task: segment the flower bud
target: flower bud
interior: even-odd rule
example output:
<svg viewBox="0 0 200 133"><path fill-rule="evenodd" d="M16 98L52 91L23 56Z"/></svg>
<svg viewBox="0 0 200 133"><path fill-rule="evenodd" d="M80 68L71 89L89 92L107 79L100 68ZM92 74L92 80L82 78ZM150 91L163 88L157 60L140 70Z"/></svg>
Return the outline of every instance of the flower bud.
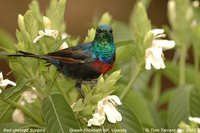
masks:
<svg viewBox="0 0 200 133"><path fill-rule="evenodd" d="M21 31L25 30L24 17L24 15L23 17L20 13L18 16L18 24Z"/></svg>
<svg viewBox="0 0 200 133"><path fill-rule="evenodd" d="M144 49L145 49L151 46L154 38L154 33L153 33L150 31L146 33L143 40Z"/></svg>
<svg viewBox="0 0 200 133"><path fill-rule="evenodd" d="M176 4L175 0L170 0L168 3L168 17L171 24L174 25L176 21L175 22L176 16Z"/></svg>
<svg viewBox="0 0 200 133"><path fill-rule="evenodd" d="M43 15L43 20L44 28L47 29L51 29L51 21L48 17L44 16Z"/></svg>

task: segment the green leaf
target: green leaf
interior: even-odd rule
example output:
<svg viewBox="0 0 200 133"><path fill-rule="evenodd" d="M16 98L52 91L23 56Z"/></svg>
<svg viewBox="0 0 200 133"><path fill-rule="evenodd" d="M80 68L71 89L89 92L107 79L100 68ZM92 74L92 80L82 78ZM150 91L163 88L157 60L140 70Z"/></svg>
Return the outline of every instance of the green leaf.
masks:
<svg viewBox="0 0 200 133"><path fill-rule="evenodd" d="M65 10L66 0L51 0L50 5L50 6L46 12L47 16L52 22L52 29L62 30L63 26L64 26L63 24L64 20L64 16Z"/></svg>
<svg viewBox="0 0 200 133"><path fill-rule="evenodd" d="M20 78L17 82L16 84L18 85L5 90L3 94L5 94L3 98L7 98L11 99L16 102L18 101L21 95L24 90L23 89L27 82L26 82ZM0 100L0 122L6 122L12 120L12 114L15 108L11 105L10 105L4 101L2 100Z"/></svg>
<svg viewBox="0 0 200 133"><path fill-rule="evenodd" d="M95 34L96 32L94 28L90 28L92 29L88 30L88 34L84 41L85 42L92 42L95 36Z"/></svg>
<svg viewBox="0 0 200 133"><path fill-rule="evenodd" d="M167 68L162 71L166 77L170 79L174 84L178 84L179 82L178 83L179 77L179 66L176 64L171 63L167 62L166 63ZM194 69L191 65L187 64L186 67L185 74L186 82L189 84L193 84L195 85L196 80L199 81L200 81L200 73L196 73L196 71L194 71ZM195 80L194 78L195 76Z"/></svg>
<svg viewBox="0 0 200 133"><path fill-rule="evenodd" d="M127 24L119 21L114 21L112 25L113 31L114 40L115 40L117 46L120 46L118 45L119 43L120 42L125 42L129 41L129 42L134 40L134 36L131 35L131 30Z"/></svg>
<svg viewBox="0 0 200 133"><path fill-rule="evenodd" d="M76 112L82 111L84 108L83 99L79 99L75 104L73 108L73 111Z"/></svg>
<svg viewBox="0 0 200 133"><path fill-rule="evenodd" d="M12 96L16 94L20 95L22 93L17 93L19 92L27 85L28 81L28 80L21 78L19 78L16 83L16 86L13 87L9 89L5 96L7 97L5 98L10 98Z"/></svg>
<svg viewBox="0 0 200 133"><path fill-rule="evenodd" d="M102 16L100 20L99 21L98 25L103 25L101 24L110 25L111 23L112 18L111 15L107 12L105 12Z"/></svg>
<svg viewBox="0 0 200 133"><path fill-rule="evenodd" d="M188 119L188 118L190 114L190 92L192 88L191 86L183 86L178 88L177 88L172 95L169 102L168 113L168 118L167 123L169 128L176 128L180 122L185 120Z"/></svg>
<svg viewBox="0 0 200 133"><path fill-rule="evenodd" d="M117 47L116 55L117 61L116 59L117 64L119 62L120 63L121 62L125 62L131 59L132 59L132 58L135 54L136 47L134 46L136 45L129 44L128 45L124 45L124 46Z"/></svg>
<svg viewBox="0 0 200 133"><path fill-rule="evenodd" d="M161 95L160 99L159 100L159 105L161 105L169 103L169 101L175 90L169 90L167 91Z"/></svg>
<svg viewBox="0 0 200 133"><path fill-rule="evenodd" d="M51 95L45 98L42 103L42 111L46 124L47 128L47 132L50 133L68 133L70 128L79 129L79 125L75 117L71 108L65 100L63 96L58 94L53 94L55 95Z"/></svg>
<svg viewBox="0 0 200 133"><path fill-rule="evenodd" d="M142 3L140 2L138 3L137 3L135 8L133 9L130 20L130 24L131 28L134 33L134 36L137 38L143 38L147 32L151 30L151 24L147 16L146 10Z"/></svg>
<svg viewBox="0 0 200 133"><path fill-rule="evenodd" d="M29 6L29 9L32 10L33 15L36 19L37 17L37 21L38 19L41 23L42 21L42 17L40 13L40 9L39 4L37 0L33 0Z"/></svg>
<svg viewBox="0 0 200 133"><path fill-rule="evenodd" d="M109 75L106 80L103 80L102 77L99 78L97 84L93 89L92 92L93 90L94 94L103 94L105 96L109 95L115 91L116 90L116 86L115 85L117 81L118 81L121 76L121 71L119 70L117 71L116 71Z"/></svg>
<svg viewBox="0 0 200 133"><path fill-rule="evenodd" d="M122 116L122 120L119 124L122 128L123 129L128 130L125 132L130 133L143 133L143 129L141 124L135 113L127 106L125 105L127 104L123 104L122 106L118 108L118 109Z"/></svg>
<svg viewBox="0 0 200 133"><path fill-rule="evenodd" d="M34 18L33 13L33 11L29 10L28 10L24 16L24 22L26 31L28 32L30 36L30 40L29 40L32 44L33 39L37 36L39 29L38 21Z"/></svg>
<svg viewBox="0 0 200 133"><path fill-rule="evenodd" d="M6 50L7 52L11 52L14 51L15 47L15 42L16 42L14 38L5 31L1 29L0 30L0 48Z"/></svg>
<svg viewBox="0 0 200 133"><path fill-rule="evenodd" d="M150 3L151 3L151 0L141 0L141 1L146 8L148 8Z"/></svg>
<svg viewBox="0 0 200 133"><path fill-rule="evenodd" d="M138 92L134 90L130 90L126 97L124 97L123 102L130 108L135 112L136 116L140 119L142 123L145 123L149 125L154 126L153 119L151 115L150 108L149 110L148 105L143 96Z"/></svg>
<svg viewBox="0 0 200 133"><path fill-rule="evenodd" d="M200 115L200 91L198 89L194 88L195 89L192 89L190 96L190 112L192 117L199 117Z"/></svg>
<svg viewBox="0 0 200 133"><path fill-rule="evenodd" d="M1 100L0 101L0 108L1 106L0 111L0 123L7 122L12 120L11 116L14 110L14 108L10 105L6 103Z"/></svg>

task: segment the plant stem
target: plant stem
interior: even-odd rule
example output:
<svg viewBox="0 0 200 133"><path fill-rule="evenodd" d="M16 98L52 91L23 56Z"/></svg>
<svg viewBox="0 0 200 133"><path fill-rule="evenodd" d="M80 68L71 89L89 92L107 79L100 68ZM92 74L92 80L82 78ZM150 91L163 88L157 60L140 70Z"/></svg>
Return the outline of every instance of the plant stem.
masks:
<svg viewBox="0 0 200 133"><path fill-rule="evenodd" d="M2 99L3 101L15 107L20 109L21 110L28 116L40 125L43 126L46 124L39 118L34 114L28 110L28 109L21 105L20 105L13 101L9 99Z"/></svg>
<svg viewBox="0 0 200 133"><path fill-rule="evenodd" d="M130 90L132 86L132 85L140 73L141 67L141 65L139 65L136 67L136 71L134 71L134 72L131 79L126 87L119 97L120 97L121 100L127 95Z"/></svg>
<svg viewBox="0 0 200 133"><path fill-rule="evenodd" d="M197 77L199 72L199 60L200 62L199 58L200 60L199 55L198 49L194 47L193 49L194 59L194 70L196 75L194 76L196 76L195 80L195 84L198 85L198 81L199 82Z"/></svg>
<svg viewBox="0 0 200 133"><path fill-rule="evenodd" d="M181 86L185 84L185 68L186 62L187 50L186 46L183 46L180 51L180 55L179 66L179 85Z"/></svg>

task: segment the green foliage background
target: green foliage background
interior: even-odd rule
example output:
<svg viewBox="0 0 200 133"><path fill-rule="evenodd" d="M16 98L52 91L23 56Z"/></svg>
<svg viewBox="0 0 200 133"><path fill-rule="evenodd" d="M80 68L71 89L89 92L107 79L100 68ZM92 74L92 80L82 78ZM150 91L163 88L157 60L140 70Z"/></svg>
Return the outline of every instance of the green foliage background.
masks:
<svg viewBox="0 0 200 133"><path fill-rule="evenodd" d="M19 129L32 128L46 128L46 132L51 133L68 133L70 128L77 129L84 129L88 128L85 119L89 119L96 108L97 102L104 97L111 94L118 95L124 104L118 108L122 115L123 120L116 124L111 124L107 122L99 128L104 129L126 129L128 133L136 133L151 132L151 129L172 128L170 129L185 128L181 122L189 123L188 116L196 117L200 117L200 74L199 70L200 54L200 37L199 9L193 7L190 0L175 0L176 6L172 9L169 5L168 13L171 27L165 27L169 37L176 41L176 46L175 50L178 56L178 61L166 61L166 69L162 70L154 70L148 71L144 69L145 53L145 49L151 46L153 36L148 33L153 28L147 15L146 10L150 1L146 0L136 3L131 15L129 24L114 20L109 13L104 13L98 22L93 24L93 28L89 30L85 42L93 40L95 33L95 27L100 24L107 24L113 27L115 41L117 46L117 60L112 72L104 76L99 77L97 85L91 88L87 83L82 86L86 95L86 99L80 99L77 91L74 86L75 82L71 79L59 74L54 66L46 67L44 61L35 59L25 58L8 58L9 66L13 72L17 80L17 86L6 89L0 95L0 132L7 128ZM59 36L55 40L49 37L45 37L35 44L33 44L33 39L38 35L38 31L45 28L43 21L43 16L40 12L37 0L33 0L29 7L29 10L23 15L19 15L18 20L19 29L16 32L17 42L9 35L4 31L0 30L0 48L6 52L14 54L19 50L31 52L37 54L44 54L58 50L61 44L65 41L71 46L77 45L80 42L78 38L70 36L63 40L61 36L66 30L64 22L64 16L66 0L51 0L50 5L45 14L51 21L51 29L59 30ZM32 90L34 86L39 97L36 102L32 103L31 105L21 106L18 101L22 93L28 90ZM21 109L24 113L26 118L25 124L19 124L12 121L12 113L17 108ZM166 77L175 85L162 93L162 76ZM187 56L187 52L190 47L194 56L194 63L190 64L186 62ZM183 15L187 15L188 10L192 10L192 14L188 17ZM69 106L76 102L73 109ZM197 25L191 25L195 21ZM168 108L163 108L164 104ZM198 127L194 123L194 127Z"/></svg>

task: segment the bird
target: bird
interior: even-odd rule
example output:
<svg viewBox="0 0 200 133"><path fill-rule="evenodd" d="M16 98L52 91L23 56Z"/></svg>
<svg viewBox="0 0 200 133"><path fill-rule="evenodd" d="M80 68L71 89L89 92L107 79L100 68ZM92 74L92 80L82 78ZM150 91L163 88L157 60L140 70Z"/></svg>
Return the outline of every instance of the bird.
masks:
<svg viewBox="0 0 200 133"><path fill-rule="evenodd" d="M83 82L86 81L91 81L98 78L101 75L105 75L108 71L112 69L115 61L116 55L116 46L114 42L113 33L112 27L108 25L99 25L96 29L95 37L94 37L93 41L86 43L84 43L71 47L46 54L42 55L38 55L31 53L22 51L18 51L18 54L10 55L8 56L23 57L29 57L41 59L46 61L46 62L55 66L59 72L75 80L76 81L75 86L80 93L83 97L85 96L83 91L81 88Z"/></svg>

